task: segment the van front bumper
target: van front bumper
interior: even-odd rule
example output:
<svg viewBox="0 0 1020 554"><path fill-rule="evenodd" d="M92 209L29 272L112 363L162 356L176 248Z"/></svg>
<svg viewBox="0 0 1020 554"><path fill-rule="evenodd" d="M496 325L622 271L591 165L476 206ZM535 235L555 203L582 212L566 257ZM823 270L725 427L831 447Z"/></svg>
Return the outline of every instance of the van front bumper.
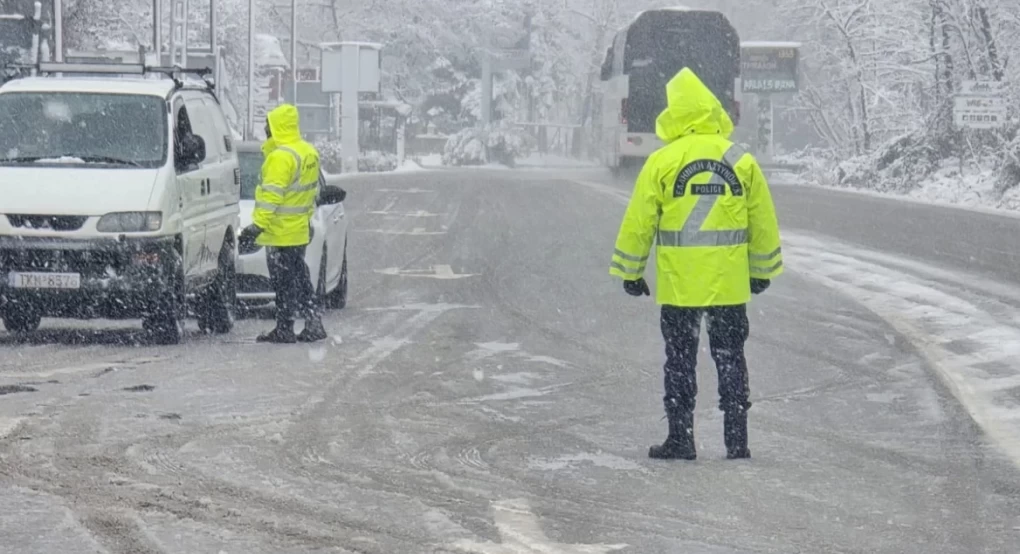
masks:
<svg viewBox="0 0 1020 554"><path fill-rule="evenodd" d="M165 294L180 260L173 237L120 238L77 240L69 239L2 236L0 240L0 306L6 303L31 303L44 317L95 318L134 318L148 314L161 295ZM12 276L19 273L54 273L75 274L79 276L78 288L16 288Z"/></svg>

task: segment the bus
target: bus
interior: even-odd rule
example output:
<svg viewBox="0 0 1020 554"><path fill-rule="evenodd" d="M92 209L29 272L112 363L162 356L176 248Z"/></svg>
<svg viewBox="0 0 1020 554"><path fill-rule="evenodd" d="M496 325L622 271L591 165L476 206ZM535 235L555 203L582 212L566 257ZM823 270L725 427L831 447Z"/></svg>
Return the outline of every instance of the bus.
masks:
<svg viewBox="0 0 1020 554"><path fill-rule="evenodd" d="M601 69L601 79L604 83L602 108L600 149L603 164L616 172L641 166L652 153L664 145L655 135L655 121L666 106L666 84L684 67L690 68L719 99L736 125L739 121L739 103L736 94L740 74L741 46L737 31L721 12L680 8L666 8L640 12L631 23L616 34Z"/></svg>

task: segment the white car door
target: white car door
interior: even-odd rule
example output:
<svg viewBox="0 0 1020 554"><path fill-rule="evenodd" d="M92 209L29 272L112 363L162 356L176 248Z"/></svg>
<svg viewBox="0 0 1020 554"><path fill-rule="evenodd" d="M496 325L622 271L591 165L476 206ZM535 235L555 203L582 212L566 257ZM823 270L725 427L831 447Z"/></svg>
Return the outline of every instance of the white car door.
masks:
<svg viewBox="0 0 1020 554"><path fill-rule="evenodd" d="M338 204L322 205L317 208L317 215L321 217L326 233L328 253L327 282L330 285L338 284L342 267L346 237L346 219L343 204ZM326 184L325 177L320 173L320 192Z"/></svg>

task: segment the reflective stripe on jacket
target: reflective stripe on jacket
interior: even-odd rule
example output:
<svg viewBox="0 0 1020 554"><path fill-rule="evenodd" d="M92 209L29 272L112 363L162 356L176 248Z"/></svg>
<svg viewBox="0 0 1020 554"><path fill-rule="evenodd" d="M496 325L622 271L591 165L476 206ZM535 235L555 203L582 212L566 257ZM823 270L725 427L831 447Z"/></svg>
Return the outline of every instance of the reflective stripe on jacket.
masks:
<svg viewBox="0 0 1020 554"><path fill-rule="evenodd" d="M643 276L653 242L657 240L656 257L656 299L659 304L692 307L702 307L744 304L750 300L750 278L772 279L783 271L778 224L768 185L754 157L727 139L733 131L732 122L718 100L693 72L685 68L667 84L668 107L657 119L657 135L667 144L648 159L638 178L620 229L609 273L627 280L635 280Z"/></svg>
<svg viewBox="0 0 1020 554"><path fill-rule="evenodd" d="M263 144L264 160L261 175L261 181L256 190L253 223L264 231L256 240L259 245L280 247L307 245L310 241L310 221L315 209L320 171L319 166L319 154L313 146L301 139L298 112L294 105L284 104L271 111L267 116L272 137Z"/></svg>

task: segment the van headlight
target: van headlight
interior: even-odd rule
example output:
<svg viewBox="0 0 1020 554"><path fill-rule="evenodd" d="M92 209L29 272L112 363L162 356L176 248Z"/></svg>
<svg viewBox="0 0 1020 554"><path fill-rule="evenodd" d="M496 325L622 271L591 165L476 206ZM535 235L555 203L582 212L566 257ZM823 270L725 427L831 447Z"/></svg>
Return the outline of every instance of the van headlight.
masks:
<svg viewBox="0 0 1020 554"><path fill-rule="evenodd" d="M120 212L107 214L102 217L97 224L97 230L100 232L115 232L119 233L140 232L147 232L158 231L162 225L162 212Z"/></svg>

